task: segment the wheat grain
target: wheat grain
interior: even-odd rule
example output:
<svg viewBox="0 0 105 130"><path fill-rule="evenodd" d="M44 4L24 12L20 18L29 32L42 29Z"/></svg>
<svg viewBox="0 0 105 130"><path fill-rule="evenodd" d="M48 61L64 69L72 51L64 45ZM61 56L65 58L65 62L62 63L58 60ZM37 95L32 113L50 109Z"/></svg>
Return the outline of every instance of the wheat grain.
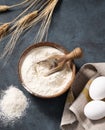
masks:
<svg viewBox="0 0 105 130"><path fill-rule="evenodd" d="M20 19L17 23L17 25L20 25L27 24L32 20L38 15L38 11L37 10L33 12L26 15Z"/></svg>
<svg viewBox="0 0 105 130"><path fill-rule="evenodd" d="M0 26L0 39L4 36L5 36L10 26L10 24L8 23L6 23Z"/></svg>
<svg viewBox="0 0 105 130"><path fill-rule="evenodd" d="M7 5L0 5L0 12L4 12L10 9L15 7L20 6L28 2L29 1L31 0L26 0L22 2L14 5L9 6Z"/></svg>
<svg viewBox="0 0 105 130"><path fill-rule="evenodd" d="M0 5L0 12L4 12L8 10L9 10L10 7L6 5Z"/></svg>

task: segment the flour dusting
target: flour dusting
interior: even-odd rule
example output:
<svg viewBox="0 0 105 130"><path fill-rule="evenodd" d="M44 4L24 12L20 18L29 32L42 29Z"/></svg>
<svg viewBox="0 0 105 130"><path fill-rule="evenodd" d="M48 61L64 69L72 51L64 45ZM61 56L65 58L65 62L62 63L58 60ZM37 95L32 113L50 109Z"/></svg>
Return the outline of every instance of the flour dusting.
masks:
<svg viewBox="0 0 105 130"><path fill-rule="evenodd" d="M0 119L5 123L12 122L16 122L14 121L22 117L25 113L25 111L28 106L28 101L26 97L23 93L22 91L15 87L11 85L7 90L3 91L3 96L0 101Z"/></svg>

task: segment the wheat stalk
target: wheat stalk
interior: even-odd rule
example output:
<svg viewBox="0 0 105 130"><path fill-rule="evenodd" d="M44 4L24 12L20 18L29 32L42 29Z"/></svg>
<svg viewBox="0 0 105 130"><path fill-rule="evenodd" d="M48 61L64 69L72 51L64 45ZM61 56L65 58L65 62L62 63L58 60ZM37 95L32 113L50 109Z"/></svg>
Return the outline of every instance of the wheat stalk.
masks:
<svg viewBox="0 0 105 130"><path fill-rule="evenodd" d="M44 24L42 24L42 27L39 30L37 34L37 36L35 40L36 42L41 42L42 40L44 40L45 37L45 40L47 40L47 36L48 36L48 30L49 30L49 27L51 22L52 15L56 4L57 4L58 0L54 0L53 3L51 4L51 8L49 8L49 6L45 10L47 10L45 12L47 12L46 18ZM40 38L38 39L38 37ZM49 11L48 10L49 10ZM48 12L47 11L48 11Z"/></svg>
<svg viewBox="0 0 105 130"><path fill-rule="evenodd" d="M28 25L27 29L33 26L34 26L41 21L42 21L42 23L35 37L35 42L37 43L38 42L42 42L40 41L44 40L44 36L46 41L47 40L47 36L49 27L51 20L54 9L58 1L59 0L51 0L49 1L48 2L48 3L46 7L40 11L38 17L35 18L37 19L35 19L29 24ZM42 7L41 5L41 7L40 10Z"/></svg>
<svg viewBox="0 0 105 130"><path fill-rule="evenodd" d="M18 24L19 26L19 21L21 25L21 22L25 20L25 18L28 25L28 20L27 22L28 16L23 16L20 20L20 21L18 19L23 15L33 6L38 6L36 5L42 1L40 0L34 0L31 5L27 8L19 15L13 20L11 22L7 22L11 24L12 24L16 22L18 20ZM17 23L15 24L10 28L10 32L12 32L12 31L17 25ZM46 1L42 6L41 8L47 3ZM4 35L5 37L5 35L6 33L5 32L4 30L4 34L5 33L3 36L2 34L2 39ZM34 15L34 14L31 14L32 18ZM23 2L29 1L30 0L27 0ZM38 11L37 12L33 12L36 14ZM19 5L22 4L21 2ZM0 24L4 24L2 23L0 23ZM30 15L29 17L31 18ZM50 1L51 0L49 0L49 1ZM1 29L1 28L0 27L0 29Z"/></svg>
<svg viewBox="0 0 105 130"><path fill-rule="evenodd" d="M3 54L1 55L1 59L2 58L6 57L7 60L10 55L11 55L16 43L23 31L26 25L30 22L31 22L31 19L32 21L34 17L35 19L36 15L37 17L38 11L33 11L33 12L26 15L19 20L17 21L16 25L17 27L14 31L10 40L5 47L4 50Z"/></svg>
<svg viewBox="0 0 105 130"><path fill-rule="evenodd" d="M15 30L12 33L12 35L9 41L6 45L3 51L3 53L1 53L0 57L1 59L5 58L6 63L7 62L15 47L17 41L21 35L24 31L29 29L34 26L37 26L38 23L40 23L40 26L35 36L35 42L39 42L43 40L47 39L48 31L51 20L52 15L55 7L58 1L59 0L47 0L44 2L41 0L37 0L33 2L32 6L34 6L38 9L37 10L27 14L27 15L24 16L20 18L20 17L21 16L25 13L27 12L25 11L24 10L23 14L19 16L14 20L11 22L15 25L12 26L12 30ZM21 19L18 19L19 18Z"/></svg>
<svg viewBox="0 0 105 130"><path fill-rule="evenodd" d="M21 6L31 0L26 0L20 3L9 6L11 8L12 8L16 7Z"/></svg>
<svg viewBox="0 0 105 130"><path fill-rule="evenodd" d="M22 2L14 5L9 6L7 5L0 5L0 12L4 12L18 6L20 6L28 2L30 0L26 0Z"/></svg>
<svg viewBox="0 0 105 130"><path fill-rule="evenodd" d="M10 22L8 22L9 25L8 26L11 24L13 24L17 21L18 21L19 18L23 15L33 6L37 3L37 0L33 0L35 1L31 3L29 7L28 5L28 9L27 7L23 12ZM16 24L9 28L9 32L7 33L8 32L4 32L7 30L3 31L1 31L5 29L1 29L4 27L1 25L6 25L8 23L3 23L5 24L1 23L0 24L1 24L0 28L0 32L2 32L2 37L0 34L0 40L5 36L14 30L16 26Z"/></svg>

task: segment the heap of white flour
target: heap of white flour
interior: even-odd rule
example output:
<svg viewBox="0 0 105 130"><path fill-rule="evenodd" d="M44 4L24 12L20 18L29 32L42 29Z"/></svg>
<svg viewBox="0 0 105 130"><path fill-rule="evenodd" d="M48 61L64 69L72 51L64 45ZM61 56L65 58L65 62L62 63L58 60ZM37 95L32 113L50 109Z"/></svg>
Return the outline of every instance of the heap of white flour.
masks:
<svg viewBox="0 0 105 130"><path fill-rule="evenodd" d="M72 75L72 71L71 69L67 69L67 67L66 67L61 71L55 72L57 73L52 74L49 76L44 76L49 70L48 64L47 63L43 64L37 64L37 62L41 61L49 57L50 56L58 54L60 55L64 55L64 53L57 49L52 47L46 46L44 47L38 47L31 50L27 55L24 60L22 64L21 71L21 75L23 82L23 83L28 89L37 94L43 96L51 96L59 93L64 89L67 84L71 79Z"/></svg>
<svg viewBox="0 0 105 130"><path fill-rule="evenodd" d="M3 96L0 101L0 116L1 120L5 123L5 122L14 121L17 119L21 118L25 113L25 110L28 106L28 101L26 97L23 93L22 91L17 88L13 86L10 86L7 90L3 91Z"/></svg>

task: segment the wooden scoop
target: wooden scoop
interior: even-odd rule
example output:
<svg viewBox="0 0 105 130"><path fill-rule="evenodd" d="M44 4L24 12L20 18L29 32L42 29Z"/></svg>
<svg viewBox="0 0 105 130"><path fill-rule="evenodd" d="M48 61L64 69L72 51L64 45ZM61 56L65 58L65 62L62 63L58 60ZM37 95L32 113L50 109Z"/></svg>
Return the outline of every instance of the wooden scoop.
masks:
<svg viewBox="0 0 105 130"><path fill-rule="evenodd" d="M75 48L74 50L67 54L63 55L55 55L51 56L48 58L42 61L38 62L39 63L45 62L50 63L50 68L49 72L44 75L47 76L48 76L58 71L62 70L65 64L68 63L69 63L70 66L70 62L67 62L77 58L81 58L83 54L83 53L82 49L78 47L79 48Z"/></svg>

